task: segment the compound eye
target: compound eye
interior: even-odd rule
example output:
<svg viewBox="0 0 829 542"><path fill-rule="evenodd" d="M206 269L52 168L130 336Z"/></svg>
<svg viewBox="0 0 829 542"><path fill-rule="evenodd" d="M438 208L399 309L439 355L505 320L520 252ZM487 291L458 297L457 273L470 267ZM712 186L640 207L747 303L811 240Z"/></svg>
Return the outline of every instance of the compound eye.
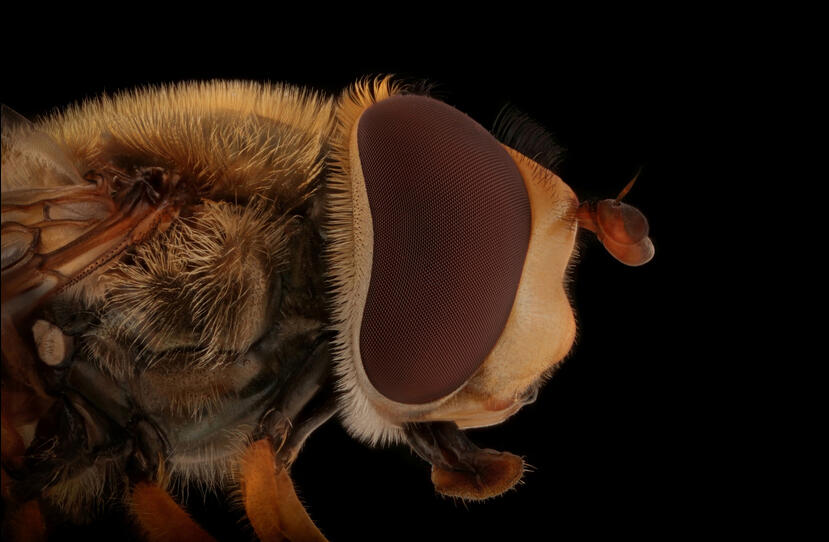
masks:
<svg viewBox="0 0 829 542"><path fill-rule="evenodd" d="M371 274L359 332L359 352L365 374L377 392L397 403L422 404L446 397L468 380L485 359L505 327L515 297L529 241L531 208L522 176L503 146L486 130L463 113L442 102L422 96L404 95L391 97L366 109L357 123L356 138L360 179L364 184L373 232Z"/></svg>

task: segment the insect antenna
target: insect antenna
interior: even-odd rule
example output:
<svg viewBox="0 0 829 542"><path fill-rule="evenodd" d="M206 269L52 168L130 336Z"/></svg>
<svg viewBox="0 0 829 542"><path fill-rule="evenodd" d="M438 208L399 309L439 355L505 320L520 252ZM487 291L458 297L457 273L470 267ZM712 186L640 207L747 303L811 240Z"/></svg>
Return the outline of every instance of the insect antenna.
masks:
<svg viewBox="0 0 829 542"><path fill-rule="evenodd" d="M617 202L621 201L624 197L631 189L639 177L642 171L642 167L640 166L637 171L633 178L627 184L618 195L615 200Z"/></svg>

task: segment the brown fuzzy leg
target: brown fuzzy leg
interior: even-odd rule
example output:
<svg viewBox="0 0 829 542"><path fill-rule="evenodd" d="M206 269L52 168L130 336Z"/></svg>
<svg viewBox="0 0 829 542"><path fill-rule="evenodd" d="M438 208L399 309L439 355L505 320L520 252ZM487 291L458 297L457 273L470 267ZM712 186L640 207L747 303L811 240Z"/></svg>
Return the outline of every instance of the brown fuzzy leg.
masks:
<svg viewBox="0 0 829 542"><path fill-rule="evenodd" d="M32 500L23 504L18 508L9 513L6 521L3 526L3 539L12 542L40 542L46 540L46 529L44 519L37 501Z"/></svg>
<svg viewBox="0 0 829 542"><path fill-rule="evenodd" d="M4 381L0 393L0 455L4 467L11 470L18 469L22 466L26 445L18 428L35 422L47 411L53 400L49 398L45 399L37 396L31 389L17 382Z"/></svg>
<svg viewBox="0 0 829 542"><path fill-rule="evenodd" d="M6 415L4 410L0 416L0 453L4 465L8 465L14 468L18 468L22 465L25 448L23 440L20 434Z"/></svg>
<svg viewBox="0 0 829 542"><path fill-rule="evenodd" d="M11 494L12 477L7 473L7 468L13 471L20 468L23 464L25 449L25 443L20 433L16 428L13 421L17 406L11 398L13 393L4 387L2 394L2 409L0 409L0 459L2 466L0 473L0 494L6 506L13 506Z"/></svg>
<svg viewBox="0 0 829 542"><path fill-rule="evenodd" d="M9 476L4 467L0 467L0 493L4 502L7 503L11 501L11 490L12 478Z"/></svg>
<svg viewBox="0 0 829 542"><path fill-rule="evenodd" d="M216 542L213 538L193 520L172 498L166 491L156 485L140 481L135 487L132 494L131 508L134 515L149 542L177 542L181 541Z"/></svg>
<svg viewBox="0 0 829 542"><path fill-rule="evenodd" d="M12 479L5 468L18 469L22 466L25 447L23 439L12 420L21 417L20 406L21 401L9 389L4 389L2 399L2 412L0 412L0 457L2 457L2 471L0 471L0 490L8 511L2 527L3 535L3 540L16 541L38 541L45 540L45 525L38 502L34 500L26 502L19 506L14 503L11 494Z"/></svg>
<svg viewBox="0 0 829 542"><path fill-rule="evenodd" d="M262 542L280 542L287 539L293 542L326 542L325 538L310 518L297 496L287 470L283 468L277 468L273 446L266 438L253 443L241 461L242 495L247 515L257 535Z"/></svg>

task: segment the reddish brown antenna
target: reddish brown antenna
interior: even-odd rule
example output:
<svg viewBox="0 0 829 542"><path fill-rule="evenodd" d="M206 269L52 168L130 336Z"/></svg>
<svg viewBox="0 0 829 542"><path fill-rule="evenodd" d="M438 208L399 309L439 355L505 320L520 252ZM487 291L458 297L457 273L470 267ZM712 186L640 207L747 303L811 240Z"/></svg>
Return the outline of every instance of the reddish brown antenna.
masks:
<svg viewBox="0 0 829 542"><path fill-rule="evenodd" d="M642 170L640 166L637 172L628 184L624 187L615 200L616 202L620 202L633 186L641 173Z"/></svg>
<svg viewBox="0 0 829 542"><path fill-rule="evenodd" d="M641 167L630 182L626 185L615 199L606 199L599 201L586 201L580 205L577 214L579 226L594 232L605 247L615 258L626 265L635 266L643 265L652 259L655 251L652 243L648 236L649 230L648 222L644 215L636 208L620 201L634 185L641 172Z"/></svg>

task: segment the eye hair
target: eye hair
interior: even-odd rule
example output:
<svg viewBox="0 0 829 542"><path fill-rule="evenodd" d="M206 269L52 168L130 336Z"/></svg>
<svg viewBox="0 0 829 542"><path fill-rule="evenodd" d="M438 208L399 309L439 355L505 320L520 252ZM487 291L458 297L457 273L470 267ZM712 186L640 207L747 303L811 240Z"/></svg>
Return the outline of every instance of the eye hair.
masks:
<svg viewBox="0 0 829 542"><path fill-rule="evenodd" d="M501 110L495 120L492 131L493 135L502 143L519 152L557 175L561 176L560 168L564 160L566 151L543 126L513 105L507 104Z"/></svg>
<svg viewBox="0 0 829 542"><path fill-rule="evenodd" d="M373 446L393 444L402 440L402 430L389 422L371 405L365 393L360 390L349 338L353 332L355 304L359 268L354 258L355 237L353 227L352 191L349 140L351 132L363 110L375 103L404 91L403 86L390 77L361 80L344 91L337 107L337 131L332 141L330 187L327 205L329 215L324 229L330 241L324 257L328 266L326 281L331 301L332 322L328 328L336 332L331 349L341 406L338 416L349 434Z"/></svg>

